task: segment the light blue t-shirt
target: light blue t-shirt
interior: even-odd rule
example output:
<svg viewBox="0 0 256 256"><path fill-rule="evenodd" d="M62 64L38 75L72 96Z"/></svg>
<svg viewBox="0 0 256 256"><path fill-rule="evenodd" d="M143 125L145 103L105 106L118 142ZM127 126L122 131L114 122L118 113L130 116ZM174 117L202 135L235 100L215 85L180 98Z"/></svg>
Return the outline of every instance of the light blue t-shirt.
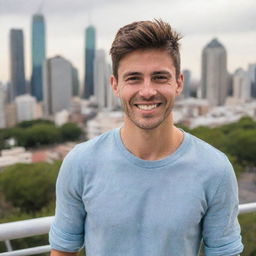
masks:
<svg viewBox="0 0 256 256"><path fill-rule="evenodd" d="M227 256L239 254L243 249L237 217L238 211L238 202L237 183L232 166L225 155L205 142L185 132L183 141L174 153L163 159L155 161L147 161L138 158L128 151L122 143L118 128L91 140L78 145L68 154L63 163L57 181L57 190L56 215L49 234L50 244L53 249L69 252L74 252L85 246L87 256L197 256L203 239L206 256Z"/></svg>

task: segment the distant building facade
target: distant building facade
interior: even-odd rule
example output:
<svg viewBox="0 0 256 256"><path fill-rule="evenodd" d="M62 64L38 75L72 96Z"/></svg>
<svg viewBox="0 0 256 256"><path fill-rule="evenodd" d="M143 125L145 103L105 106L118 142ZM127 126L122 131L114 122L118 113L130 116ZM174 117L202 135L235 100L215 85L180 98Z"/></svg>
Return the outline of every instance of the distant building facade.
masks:
<svg viewBox="0 0 256 256"><path fill-rule="evenodd" d="M11 29L10 34L10 67L11 81L9 91L10 89L9 95L10 93L10 101L14 100L15 97L26 93L25 69L24 64L24 40L23 31L20 29Z"/></svg>
<svg viewBox="0 0 256 256"><path fill-rule="evenodd" d="M191 72L189 70L185 69L186 70L182 70L184 71L182 72L184 76L184 81L182 94L184 95L184 98L186 98L190 97L190 92L191 76Z"/></svg>
<svg viewBox="0 0 256 256"><path fill-rule="evenodd" d="M120 109L121 107L121 103L118 97L115 96L110 85L108 86L107 95L107 108L111 110L113 110ZM107 72L106 70L108 77L108 81L109 79L112 74L112 68L111 64L107 63Z"/></svg>
<svg viewBox="0 0 256 256"><path fill-rule="evenodd" d="M256 64L249 64L248 69L248 86L250 87L251 95L252 98L256 98Z"/></svg>
<svg viewBox="0 0 256 256"><path fill-rule="evenodd" d="M201 90L202 98L208 100L210 105L213 106L224 105L227 96L228 90L228 83L227 60L227 55L226 51L224 47L217 39L214 39L204 47L202 54L202 62L201 85Z"/></svg>
<svg viewBox="0 0 256 256"><path fill-rule="evenodd" d="M233 95L232 95L235 99L239 99L242 102L244 102L250 99L250 91L251 93L250 87L248 81L248 73L242 69L240 68L236 70L233 76L232 82L233 88Z"/></svg>
<svg viewBox="0 0 256 256"><path fill-rule="evenodd" d="M47 115L51 115L64 109L69 109L70 105L70 101L72 96L72 69L73 69L72 65L69 61L64 58L60 56L57 56L52 58L47 59L45 63L43 73L44 73L43 77L43 94L45 113Z"/></svg>
<svg viewBox="0 0 256 256"><path fill-rule="evenodd" d="M0 82L0 129L6 127L5 112L5 102L6 94L3 86Z"/></svg>
<svg viewBox="0 0 256 256"><path fill-rule="evenodd" d="M5 115L6 127L10 127L15 126L17 122L16 117L16 106L14 102L14 101L5 105Z"/></svg>
<svg viewBox="0 0 256 256"><path fill-rule="evenodd" d="M77 68L73 67L72 72L72 96L80 96L80 92L79 79L78 72Z"/></svg>
<svg viewBox="0 0 256 256"><path fill-rule="evenodd" d="M106 108L107 106L107 102L108 90L110 90L111 89L109 84L108 77L107 66L105 58L105 51L102 49L96 51L96 53L94 61L94 85L96 101L99 108L99 109Z"/></svg>
<svg viewBox="0 0 256 256"><path fill-rule="evenodd" d="M26 95L17 96L15 99L16 111L17 119L16 117L17 122L32 120L36 118L36 98L28 94L24 94Z"/></svg>
<svg viewBox="0 0 256 256"><path fill-rule="evenodd" d="M31 93L37 100L38 101L42 101L43 99L43 74L42 72L43 64L45 60L46 51L45 40L45 25L44 18L42 14L34 14L32 20L32 66L31 87Z"/></svg>
<svg viewBox="0 0 256 256"><path fill-rule="evenodd" d="M93 70L94 64L95 52L96 46L96 42L95 29L93 26L89 26L86 30L85 35L85 75L83 93L83 98L88 99L92 96L94 95L94 68Z"/></svg>

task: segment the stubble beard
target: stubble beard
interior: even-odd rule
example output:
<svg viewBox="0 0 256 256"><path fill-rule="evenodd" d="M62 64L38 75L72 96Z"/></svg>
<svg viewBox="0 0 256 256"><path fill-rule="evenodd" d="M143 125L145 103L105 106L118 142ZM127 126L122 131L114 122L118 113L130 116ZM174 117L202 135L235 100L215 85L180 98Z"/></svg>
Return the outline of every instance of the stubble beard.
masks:
<svg viewBox="0 0 256 256"><path fill-rule="evenodd" d="M121 100L121 104L124 112L128 119L136 126L141 129L146 130L152 130L156 128L162 124L170 115L172 111L174 103L173 101L172 101L162 114L162 115L157 118L157 120L149 120L152 118L156 118L154 117L149 117L151 116L138 118L137 119L136 115L132 109L132 104L129 103L129 105L125 103ZM164 104L166 105L166 99Z"/></svg>

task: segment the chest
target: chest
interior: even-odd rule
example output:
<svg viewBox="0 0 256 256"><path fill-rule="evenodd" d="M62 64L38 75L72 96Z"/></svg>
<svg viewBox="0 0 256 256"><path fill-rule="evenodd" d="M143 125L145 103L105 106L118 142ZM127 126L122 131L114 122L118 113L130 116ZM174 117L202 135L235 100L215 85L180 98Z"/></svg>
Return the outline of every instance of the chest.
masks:
<svg viewBox="0 0 256 256"><path fill-rule="evenodd" d="M197 183L196 179L187 178L180 175L175 175L171 172L155 173L147 173L139 172L129 173L124 170L119 172L108 170L101 176L92 178L83 195L83 200L87 214L87 218L86 222L93 228L104 230L113 229L117 229L121 232L131 232L156 233L165 231L168 233L174 233L182 235L185 232L198 230L202 217L205 211L205 201L204 192L200 184Z"/></svg>

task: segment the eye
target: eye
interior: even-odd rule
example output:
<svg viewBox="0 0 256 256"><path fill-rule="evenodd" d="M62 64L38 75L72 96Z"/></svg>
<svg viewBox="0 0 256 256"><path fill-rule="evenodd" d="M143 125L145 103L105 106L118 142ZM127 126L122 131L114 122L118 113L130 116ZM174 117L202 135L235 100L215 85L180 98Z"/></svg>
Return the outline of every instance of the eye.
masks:
<svg viewBox="0 0 256 256"><path fill-rule="evenodd" d="M152 80L156 82L163 83L168 81L168 76L164 75L156 75L152 77Z"/></svg>
<svg viewBox="0 0 256 256"><path fill-rule="evenodd" d="M131 83L135 83L139 81L140 81L141 78L137 76L129 76L131 77L127 77L125 80L125 82Z"/></svg>

